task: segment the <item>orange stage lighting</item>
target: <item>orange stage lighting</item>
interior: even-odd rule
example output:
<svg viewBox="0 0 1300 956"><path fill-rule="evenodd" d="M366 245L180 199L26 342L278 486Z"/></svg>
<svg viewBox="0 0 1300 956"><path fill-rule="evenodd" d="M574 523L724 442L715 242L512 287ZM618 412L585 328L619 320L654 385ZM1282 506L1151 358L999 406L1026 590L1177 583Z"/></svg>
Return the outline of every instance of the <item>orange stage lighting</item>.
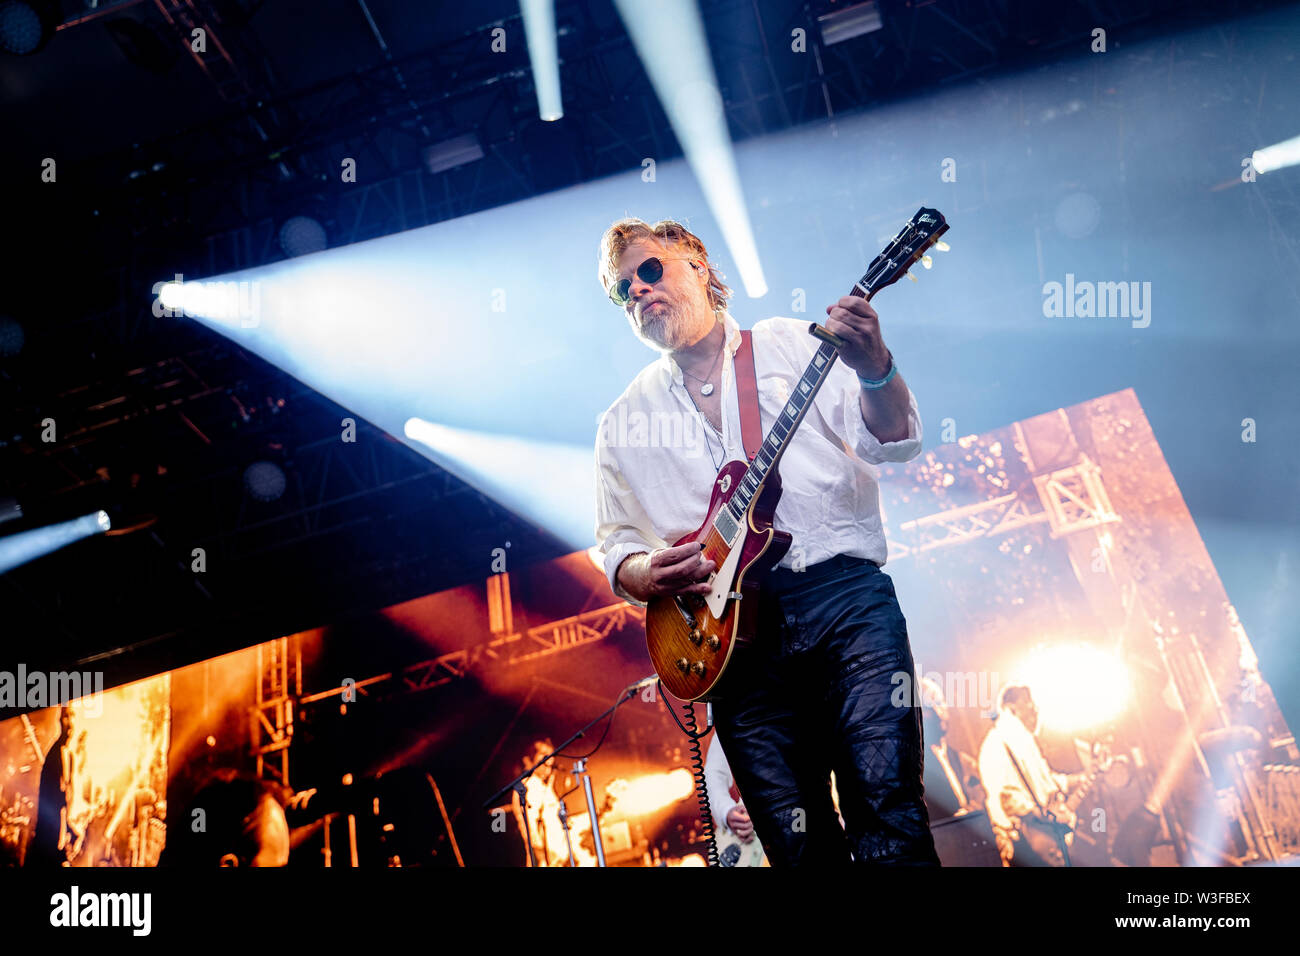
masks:
<svg viewBox="0 0 1300 956"><path fill-rule="evenodd" d="M615 812L621 816L630 817L646 815L667 807L689 796L693 791L694 782L691 773L684 768L678 768L666 773L651 774L629 780L614 780L606 787L606 793L613 802Z"/></svg>

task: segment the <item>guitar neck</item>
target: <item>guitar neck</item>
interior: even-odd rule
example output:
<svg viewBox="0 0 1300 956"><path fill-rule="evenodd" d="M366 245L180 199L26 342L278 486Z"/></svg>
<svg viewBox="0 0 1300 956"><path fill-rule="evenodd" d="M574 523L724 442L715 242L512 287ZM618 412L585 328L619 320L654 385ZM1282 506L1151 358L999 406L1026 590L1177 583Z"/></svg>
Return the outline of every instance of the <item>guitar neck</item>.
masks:
<svg viewBox="0 0 1300 956"><path fill-rule="evenodd" d="M1102 771L1098 768L1093 768L1083 782L1066 801L1066 806L1071 813L1075 813L1085 797L1089 794Z"/></svg>
<svg viewBox="0 0 1300 956"><path fill-rule="evenodd" d="M754 458L750 463L740 484L740 489L731 501L733 516L739 521L768 478L777 468L782 457L839 355L839 346L833 341L823 340L792 391L790 396ZM869 284L872 274L868 272L859 283L854 286L849 295L866 299L870 299Z"/></svg>
<svg viewBox="0 0 1300 956"><path fill-rule="evenodd" d="M835 362L843 341L815 323L809 330L821 340L817 351L792 391L788 400L747 469L738 489L727 504L731 517L739 524L748 508L775 469ZM869 301L878 290L898 280L948 228L946 220L937 210L922 207L874 260L848 294Z"/></svg>

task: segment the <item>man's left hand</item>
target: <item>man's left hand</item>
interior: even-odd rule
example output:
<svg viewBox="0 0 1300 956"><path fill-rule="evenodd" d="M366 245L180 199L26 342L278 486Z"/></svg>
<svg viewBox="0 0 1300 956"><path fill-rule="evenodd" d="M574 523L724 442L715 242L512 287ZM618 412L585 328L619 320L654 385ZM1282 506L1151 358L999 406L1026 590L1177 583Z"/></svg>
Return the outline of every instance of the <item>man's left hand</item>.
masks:
<svg viewBox="0 0 1300 956"><path fill-rule="evenodd" d="M840 352L840 359L861 376L874 380L882 379L889 373L890 357L881 335L878 315L872 306L863 298L852 296L844 296L834 305L827 307L828 318L825 324L826 329L846 341Z"/></svg>

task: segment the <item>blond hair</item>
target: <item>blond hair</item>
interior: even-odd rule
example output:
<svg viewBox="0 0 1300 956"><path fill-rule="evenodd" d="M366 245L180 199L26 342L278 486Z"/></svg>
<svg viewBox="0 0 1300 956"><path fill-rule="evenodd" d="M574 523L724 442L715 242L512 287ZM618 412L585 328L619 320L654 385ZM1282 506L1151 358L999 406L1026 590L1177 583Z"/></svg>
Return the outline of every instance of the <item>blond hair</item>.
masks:
<svg viewBox="0 0 1300 956"><path fill-rule="evenodd" d="M703 261L708 271L707 297L712 310L717 314L725 310L732 291L722 280L722 274L710 260L703 242L682 224L672 220L660 220L652 225L638 218L619 219L608 227L601 239L598 263L598 279L603 289L608 290L618 276L618 264L624 252L633 242L643 239L650 240Z"/></svg>

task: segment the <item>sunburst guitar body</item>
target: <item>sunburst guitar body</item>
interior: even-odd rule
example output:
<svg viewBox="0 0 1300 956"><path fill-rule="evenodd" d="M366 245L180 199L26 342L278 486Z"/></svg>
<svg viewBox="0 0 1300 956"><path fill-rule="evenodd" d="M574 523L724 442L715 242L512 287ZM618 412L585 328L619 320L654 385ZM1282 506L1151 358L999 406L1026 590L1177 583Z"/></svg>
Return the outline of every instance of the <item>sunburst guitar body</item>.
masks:
<svg viewBox="0 0 1300 956"><path fill-rule="evenodd" d="M648 605L645 623L648 647L654 668L668 691L681 700L706 700L729 661L736 642L753 634L761 576L780 561L792 543L790 534L772 528L772 518L780 492L779 477L773 475L762 490L740 510L738 498L749 464L736 460L725 464L715 480L707 516L700 528L675 542L674 546L696 541L703 542L702 556L718 565L710 580L714 590L708 595L685 595L652 599Z"/></svg>

